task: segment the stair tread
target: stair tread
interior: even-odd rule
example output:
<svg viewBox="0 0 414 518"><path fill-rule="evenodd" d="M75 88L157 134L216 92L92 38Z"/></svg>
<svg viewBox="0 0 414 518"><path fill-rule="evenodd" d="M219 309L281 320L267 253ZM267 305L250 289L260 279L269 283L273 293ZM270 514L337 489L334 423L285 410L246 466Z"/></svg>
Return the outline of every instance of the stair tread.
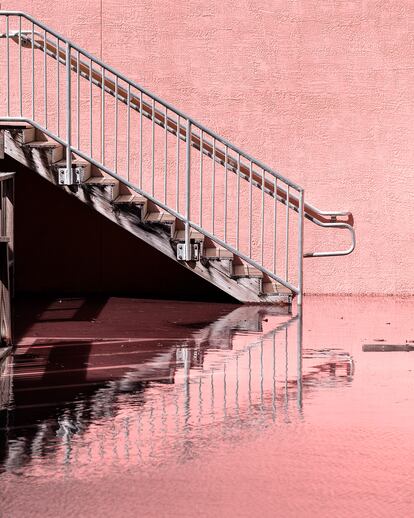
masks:
<svg viewBox="0 0 414 518"><path fill-rule="evenodd" d="M128 203L137 204L143 204L147 201L146 198L138 194L121 194L123 195L118 195L116 199L114 201L115 204L130 204Z"/></svg>
<svg viewBox="0 0 414 518"><path fill-rule="evenodd" d="M262 278L263 276L263 272L249 265L243 264L239 265L235 265L233 269L233 276L238 277L253 277Z"/></svg>
<svg viewBox="0 0 414 518"><path fill-rule="evenodd" d="M267 282L263 282L262 288L262 292L267 295L272 294L291 294L291 290L279 283L271 281Z"/></svg>
<svg viewBox="0 0 414 518"><path fill-rule="evenodd" d="M33 127L33 126L28 123L24 122L8 121L3 121L1 122L0 123L0 129L16 128L23 129L29 129Z"/></svg>
<svg viewBox="0 0 414 518"><path fill-rule="evenodd" d="M37 148L58 148L62 146L59 143L49 140L46 141L33 141L25 143L24 145L28 147Z"/></svg>
<svg viewBox="0 0 414 518"><path fill-rule="evenodd" d="M203 251L203 257L214 259L214 258L221 259L233 259L233 253L226 249L221 247L212 247L210 248L205 248Z"/></svg>
<svg viewBox="0 0 414 518"><path fill-rule="evenodd" d="M145 219L148 222L171 223L174 223L176 218L171 214L167 212L157 212L159 211L148 213Z"/></svg>
<svg viewBox="0 0 414 518"><path fill-rule="evenodd" d="M89 184L100 185L117 185L118 181L114 179L105 177L95 176L93 176L89 178L83 183Z"/></svg>
<svg viewBox="0 0 414 518"><path fill-rule="evenodd" d="M75 158L73 158L72 161L72 165L79 166L84 166L86 167L91 165L89 162L83 159ZM66 167L67 163L65 158L54 163L54 165L62 167Z"/></svg>
<svg viewBox="0 0 414 518"><path fill-rule="evenodd" d="M204 235L192 229L191 228L190 234L190 238L193 239L201 241L205 240L204 239ZM185 230L177 230L174 235L174 239L177 241L184 241L185 237Z"/></svg>

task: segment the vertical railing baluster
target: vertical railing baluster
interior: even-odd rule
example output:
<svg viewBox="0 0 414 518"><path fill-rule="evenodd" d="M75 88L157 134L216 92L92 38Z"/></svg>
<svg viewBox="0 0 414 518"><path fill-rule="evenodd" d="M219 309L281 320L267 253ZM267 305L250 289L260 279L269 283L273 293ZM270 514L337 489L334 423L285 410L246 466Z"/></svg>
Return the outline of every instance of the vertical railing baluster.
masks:
<svg viewBox="0 0 414 518"><path fill-rule="evenodd" d="M212 204L211 202L212 207L211 211L212 217L212 234L214 234L215 230L215 183L216 161L216 141L214 137L213 139L212 161Z"/></svg>
<svg viewBox="0 0 414 518"><path fill-rule="evenodd" d="M47 45L46 41L47 37L47 33L45 29L43 35L44 42L43 43L43 55L44 61L43 59L44 69L44 121L45 127L47 130L48 126L48 106L47 97L48 93L47 82Z"/></svg>
<svg viewBox="0 0 414 518"><path fill-rule="evenodd" d="M7 116L10 116L10 55L9 32L9 17L10 16L6 15L6 73L7 95Z"/></svg>
<svg viewBox="0 0 414 518"><path fill-rule="evenodd" d="M227 236L227 201L228 179L228 147L229 146L225 145L225 168L224 189L224 242L226 242Z"/></svg>
<svg viewBox="0 0 414 518"><path fill-rule="evenodd" d="M31 40L31 55L32 65L31 69L32 73L32 89L31 87L32 93L32 120L35 120L35 87L34 82L35 72L35 68L34 47L34 33L35 35L34 27L34 23L32 23Z"/></svg>
<svg viewBox="0 0 414 518"><path fill-rule="evenodd" d="M199 181L200 179L199 188L200 191L199 196L200 196L199 201L199 222L200 228L202 225L202 220L203 202L203 198L202 200L203 194L203 150L204 146L203 139L203 130L200 130L200 176Z"/></svg>
<svg viewBox="0 0 414 518"><path fill-rule="evenodd" d="M180 204L179 202L180 190L180 166L179 162L180 158L180 117L181 116L177 115L177 126L176 159L176 211L179 212L179 208Z"/></svg>
<svg viewBox="0 0 414 518"><path fill-rule="evenodd" d="M290 216L289 211L290 187L291 186L287 185L286 196L286 233L285 240L286 244L285 263L285 280L288 281L289 275L289 214Z"/></svg>
<svg viewBox="0 0 414 518"><path fill-rule="evenodd" d="M302 307L303 295L303 255L304 227L304 190L302 189L299 193L299 199L298 216L299 220L298 231L298 291L299 289L298 298L298 305ZM300 318L301 321L301 315Z"/></svg>
<svg viewBox="0 0 414 518"><path fill-rule="evenodd" d="M190 227L189 220L190 222L190 214L191 206L190 208L191 192L191 131L192 127L191 122L188 118L187 120L186 137L186 206L185 215L186 219L185 224L185 253L187 261L191 259Z"/></svg>
<svg viewBox="0 0 414 518"><path fill-rule="evenodd" d="M77 85L76 83L77 89L77 149L80 149L80 53L78 49L77 54L77 62L76 66L77 72Z"/></svg>
<svg viewBox="0 0 414 518"><path fill-rule="evenodd" d="M241 158L240 157L240 153L238 154L237 169L237 183L236 204L236 249L239 250L239 229L240 201L240 162Z"/></svg>
<svg viewBox="0 0 414 518"><path fill-rule="evenodd" d="M264 259L264 229L265 225L264 216L264 206L265 200L264 196L265 188L265 171L266 170L262 169L262 179L261 184L262 182L261 197L261 264L263 267Z"/></svg>
<svg viewBox="0 0 414 518"><path fill-rule="evenodd" d="M114 111L115 109L114 118L114 170L117 174L118 170L118 102L119 80L117 74L115 77L115 92Z"/></svg>
<svg viewBox="0 0 414 518"><path fill-rule="evenodd" d="M57 55L56 64L57 67L56 72L57 81L56 82L57 108L57 134L60 138L60 42L59 38L57 38L56 43L56 51Z"/></svg>
<svg viewBox="0 0 414 518"><path fill-rule="evenodd" d="M155 187L155 105L155 99L152 99L152 117L151 138L151 149L152 171L152 175L151 192L154 197Z"/></svg>
<svg viewBox="0 0 414 518"><path fill-rule="evenodd" d="M140 145L140 164L139 169L140 181L139 185L141 189L142 188L143 176L143 159L142 155L143 151L143 95L141 90L140 92Z"/></svg>
<svg viewBox="0 0 414 518"><path fill-rule="evenodd" d="M274 218L274 222L273 243L273 273L276 273L277 260L276 256L277 252L277 179L275 176L274 181L274 200L273 198L274 206L274 215L273 213Z"/></svg>
<svg viewBox="0 0 414 518"><path fill-rule="evenodd" d="M126 149L127 158L126 156L127 162L127 167L126 169L128 182L130 178L130 124L131 124L130 120L131 116L130 112L131 92L131 87L129 83L128 82L127 97L127 151Z"/></svg>
<svg viewBox="0 0 414 518"><path fill-rule="evenodd" d="M23 17L19 16L19 103L20 117L22 117L23 113L23 101L22 80L22 18Z"/></svg>
<svg viewBox="0 0 414 518"><path fill-rule="evenodd" d="M249 163L249 257L252 258L252 219L253 215L252 200L252 187L253 183L252 182L253 166L251 160Z"/></svg>
<svg viewBox="0 0 414 518"><path fill-rule="evenodd" d="M167 204L167 171L168 151L168 111L167 107L165 107L164 116L164 204Z"/></svg>
<svg viewBox="0 0 414 518"><path fill-rule="evenodd" d="M103 66L101 68L101 126L101 164L105 166L105 70Z"/></svg>
<svg viewBox="0 0 414 518"><path fill-rule="evenodd" d="M71 110L72 106L71 93L71 45L68 43L66 43L66 165L68 173L72 170L72 158L71 151L72 153L71 140Z"/></svg>
<svg viewBox="0 0 414 518"><path fill-rule="evenodd" d="M92 59L90 59L89 64L89 103L90 111L89 115L90 129L89 141L90 153L91 158L93 158L93 92L92 88L93 82L92 84L93 70Z"/></svg>

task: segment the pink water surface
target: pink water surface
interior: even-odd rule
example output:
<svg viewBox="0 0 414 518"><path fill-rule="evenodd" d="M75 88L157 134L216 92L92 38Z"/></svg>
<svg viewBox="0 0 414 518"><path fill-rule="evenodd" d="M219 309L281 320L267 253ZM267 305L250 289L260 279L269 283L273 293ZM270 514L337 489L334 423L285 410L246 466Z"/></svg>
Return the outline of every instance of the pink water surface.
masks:
<svg viewBox="0 0 414 518"><path fill-rule="evenodd" d="M109 299L88 313L78 300L55 302L44 306L22 333L14 360L3 380L12 380L12 397L1 425L0 491L2 517L111 516L279 516L283 517L334 516L413 516L412 482L414 473L414 356L408 352L362 352L363 344L414 344L414 300L390 298L306 297L302 321L272 310L225 305L157 302ZM23 308L21 315L27 320L30 311Z"/></svg>

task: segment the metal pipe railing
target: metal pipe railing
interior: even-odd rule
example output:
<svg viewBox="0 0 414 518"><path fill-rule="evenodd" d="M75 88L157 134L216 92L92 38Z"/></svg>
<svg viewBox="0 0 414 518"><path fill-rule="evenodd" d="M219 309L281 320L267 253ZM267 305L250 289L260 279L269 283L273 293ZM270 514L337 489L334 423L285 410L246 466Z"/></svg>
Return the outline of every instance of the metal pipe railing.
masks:
<svg viewBox="0 0 414 518"><path fill-rule="evenodd" d="M134 82L126 79L123 75L118 72L115 73L113 68L108 66L103 66L102 62L96 58L92 58L93 62L100 66L103 71L108 71L116 74L115 78L120 78L129 84L129 86L133 86L150 97L154 102L158 102L163 105L166 109L173 111L181 117L191 121L193 126L198 128L237 154L242 155L247 159L250 160L269 174L280 178L283 182L292 187L297 189L300 187L273 170L262 162L242 151L233 144L204 126L193 119L185 115L179 110L172 107L164 101L159 101L159 98ZM143 104L142 109L146 111L145 116L154 120L154 123L162 126L167 125L167 131L172 131L176 132L174 120L164 116L162 112L154 109L155 115L152 115L153 110L150 105ZM115 96L115 89L112 83L103 80L102 75L94 68L90 74L85 76L85 71L81 70L80 75L91 81L96 86L103 89L112 96ZM323 211L312 205L307 203L305 206L305 211L313 213L314 217L319 218L327 217L331 218L346 217L348 218L353 215L348 211ZM54 46L51 42L45 51L45 43L39 43L35 45L38 49L48 53L52 58L57 59L57 52L53 51ZM134 106L134 95L128 103L128 97L125 91L117 97L125 104L130 104L132 109L140 110L140 104ZM236 159L229 156L227 161L229 170L235 172L236 168ZM203 154L211 155L211 150L208 141L202 149ZM198 138L193 135L194 139L194 145L199 148ZM218 161L226 161L223 156L217 155ZM79 49L85 56L89 58L90 54L83 50ZM17 34L11 32L8 37L13 39ZM185 131L178 136L185 140ZM291 202L293 203L297 202L297 198L292 197ZM285 195L285 191L282 188L279 194ZM272 194L272 189L266 189L268 194ZM260 187L260 180L254 183ZM73 48L78 49L74 44L70 44ZM72 65L74 71L78 65ZM43 37L36 33L39 38ZM85 61L81 63L85 66ZM56 34L53 30L52 34Z"/></svg>

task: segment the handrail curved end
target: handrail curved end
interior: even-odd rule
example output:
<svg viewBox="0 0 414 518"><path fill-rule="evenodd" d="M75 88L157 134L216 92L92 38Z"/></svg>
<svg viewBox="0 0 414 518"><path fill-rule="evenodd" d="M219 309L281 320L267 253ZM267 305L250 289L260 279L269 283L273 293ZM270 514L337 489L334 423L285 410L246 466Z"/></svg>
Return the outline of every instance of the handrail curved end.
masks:
<svg viewBox="0 0 414 518"><path fill-rule="evenodd" d="M324 224L320 223L316 223L320 226L334 228L343 228L349 231L351 235L351 245L348 249L344 250L331 251L325 252L308 252L303 255L304 258L315 257L324 257L345 256L351 254L355 250L356 244L356 239L355 230L353 226L353 217L351 213L350 216L352 220L352 224L344 223L326 223Z"/></svg>

